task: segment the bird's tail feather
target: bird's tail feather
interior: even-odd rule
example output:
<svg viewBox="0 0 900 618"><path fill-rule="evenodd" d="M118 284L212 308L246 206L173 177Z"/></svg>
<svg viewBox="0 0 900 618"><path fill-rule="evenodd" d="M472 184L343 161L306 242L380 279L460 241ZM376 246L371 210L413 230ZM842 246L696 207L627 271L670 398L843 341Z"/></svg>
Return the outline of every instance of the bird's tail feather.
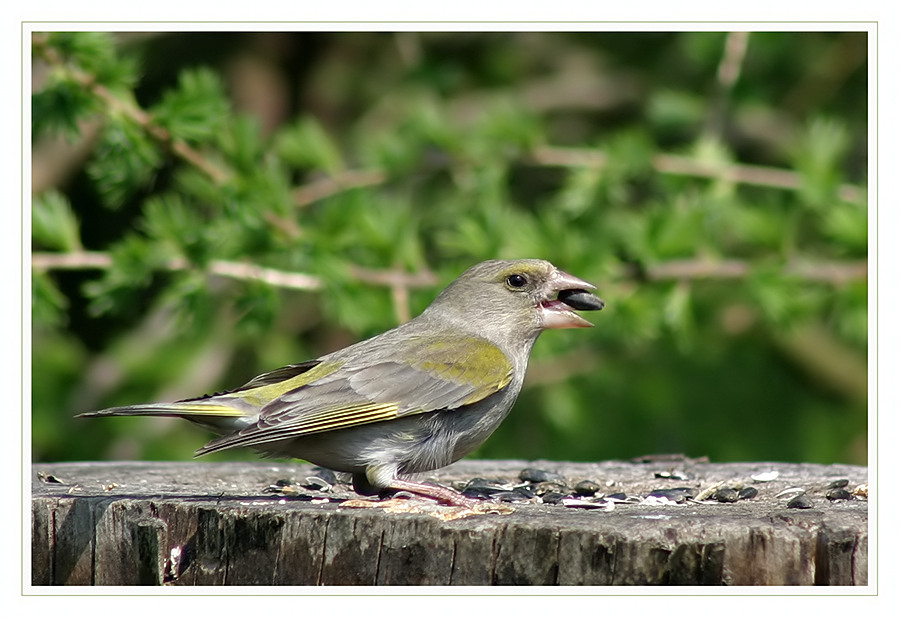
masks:
<svg viewBox="0 0 900 618"><path fill-rule="evenodd" d="M89 412L77 415L77 417L134 416L193 417L205 418L238 417L244 416L244 412L237 408L225 405L199 402L179 402L175 403L153 403L114 407L102 410Z"/></svg>

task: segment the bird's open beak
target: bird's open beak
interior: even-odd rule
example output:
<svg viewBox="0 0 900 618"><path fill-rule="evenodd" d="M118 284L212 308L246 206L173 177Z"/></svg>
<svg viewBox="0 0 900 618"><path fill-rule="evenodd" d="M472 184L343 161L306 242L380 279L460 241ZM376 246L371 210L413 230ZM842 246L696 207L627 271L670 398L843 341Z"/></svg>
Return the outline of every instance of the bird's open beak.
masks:
<svg viewBox="0 0 900 618"><path fill-rule="evenodd" d="M581 310L599 310L603 308L604 304L602 300L587 291L596 288L591 284L558 269L548 283L548 299L541 302L540 306L544 329L556 329L590 327L594 325L574 312L573 308Z"/></svg>

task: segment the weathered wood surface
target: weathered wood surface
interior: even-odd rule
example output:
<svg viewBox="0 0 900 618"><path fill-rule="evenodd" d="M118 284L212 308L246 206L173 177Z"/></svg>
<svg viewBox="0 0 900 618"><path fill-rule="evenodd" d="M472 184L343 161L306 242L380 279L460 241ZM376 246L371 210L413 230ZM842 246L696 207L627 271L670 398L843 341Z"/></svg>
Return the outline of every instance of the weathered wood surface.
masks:
<svg viewBox="0 0 900 618"><path fill-rule="evenodd" d="M477 477L514 481L523 467L536 467L562 474L572 483L585 478L598 482L602 492L645 496L653 489L680 487L706 488L719 481L746 483L759 489L757 497L733 503L617 504L612 511L575 509L560 505L516 503L512 514L478 514L451 520L461 510L420 500L394 501L403 513L380 508L351 508L357 496L341 484L326 492L299 488L297 495L276 495L265 490L284 478L303 484L313 468L303 464L156 462L37 464L33 465L32 523L32 584L41 585L681 585L866 585L868 556L867 499L826 500L825 490L833 479L849 479L851 488L867 481L867 468L846 465L663 463L602 462L590 464L508 461L462 461L429 477L451 486ZM807 490L813 509L786 508L788 498L775 496L784 489L798 486ZM687 471L689 480L654 479L654 473L674 468ZM749 476L768 469L780 472L776 481L755 484Z"/></svg>

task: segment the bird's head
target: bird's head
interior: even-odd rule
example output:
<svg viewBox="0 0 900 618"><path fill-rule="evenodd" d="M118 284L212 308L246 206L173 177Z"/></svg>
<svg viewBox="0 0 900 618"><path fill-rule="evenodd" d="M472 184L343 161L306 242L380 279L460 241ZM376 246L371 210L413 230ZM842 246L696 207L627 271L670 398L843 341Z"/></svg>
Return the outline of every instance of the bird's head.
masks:
<svg viewBox="0 0 900 618"><path fill-rule="evenodd" d="M444 316L469 325L471 330L484 336L501 335L534 339L542 330L551 329L589 327L593 325L572 310L598 310L603 308L604 302L589 292L594 286L559 269L549 262L536 259L492 260L480 263L468 269L445 289L425 312L431 316Z"/></svg>

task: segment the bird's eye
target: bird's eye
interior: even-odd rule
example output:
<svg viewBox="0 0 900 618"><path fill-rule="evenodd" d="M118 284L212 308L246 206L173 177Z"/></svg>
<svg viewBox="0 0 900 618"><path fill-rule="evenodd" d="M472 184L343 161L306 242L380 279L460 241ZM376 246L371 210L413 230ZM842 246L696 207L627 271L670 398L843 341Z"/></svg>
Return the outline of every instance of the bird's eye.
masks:
<svg viewBox="0 0 900 618"><path fill-rule="evenodd" d="M524 275L520 274L513 274L507 277L506 281L509 286L513 288L521 288L527 284L527 279Z"/></svg>

